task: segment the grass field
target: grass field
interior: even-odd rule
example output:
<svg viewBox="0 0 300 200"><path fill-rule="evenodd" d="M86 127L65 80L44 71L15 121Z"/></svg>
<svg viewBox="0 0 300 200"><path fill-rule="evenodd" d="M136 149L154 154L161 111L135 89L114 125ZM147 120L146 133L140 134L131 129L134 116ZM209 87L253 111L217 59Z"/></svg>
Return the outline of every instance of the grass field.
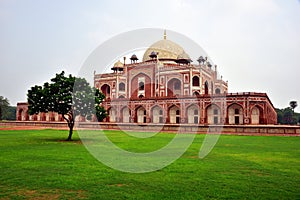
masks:
<svg viewBox="0 0 300 200"><path fill-rule="evenodd" d="M193 143L185 154L179 159L165 168L151 173L135 174L120 172L107 167L95 159L88 152L75 133L73 142L62 141L67 137L67 131L51 130L24 130L20 131L0 131L0 199L300 199L300 137L260 136L230 136L222 135L212 152L203 159L198 159L198 153L205 135L197 135ZM174 134L160 134L142 143L117 131L106 131L107 135L122 148L138 152L151 151L162 146L173 138Z"/></svg>

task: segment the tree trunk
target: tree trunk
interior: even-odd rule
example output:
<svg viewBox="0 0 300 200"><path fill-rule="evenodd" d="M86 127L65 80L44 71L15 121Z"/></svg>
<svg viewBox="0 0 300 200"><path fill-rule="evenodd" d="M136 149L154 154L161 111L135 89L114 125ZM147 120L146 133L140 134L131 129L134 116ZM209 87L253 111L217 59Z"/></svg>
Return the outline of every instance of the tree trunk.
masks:
<svg viewBox="0 0 300 200"><path fill-rule="evenodd" d="M69 129L69 134L67 140L67 141L71 141L72 139L73 130L74 124L72 123L73 124L68 123Z"/></svg>
<svg viewBox="0 0 300 200"><path fill-rule="evenodd" d="M65 115L69 116L67 118L64 114L63 117L67 122L69 129L69 134L67 140L67 141L71 141L72 139L73 132L74 122L73 112L69 112L69 113Z"/></svg>

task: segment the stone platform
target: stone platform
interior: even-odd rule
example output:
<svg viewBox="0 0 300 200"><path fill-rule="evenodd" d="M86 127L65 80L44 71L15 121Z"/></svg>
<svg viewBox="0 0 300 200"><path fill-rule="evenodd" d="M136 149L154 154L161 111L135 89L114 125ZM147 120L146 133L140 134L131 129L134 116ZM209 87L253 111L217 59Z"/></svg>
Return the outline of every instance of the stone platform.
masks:
<svg viewBox="0 0 300 200"><path fill-rule="evenodd" d="M296 136L300 136L300 126L274 125L206 125L184 124L161 124L145 123L141 124L133 123L111 123L85 122L77 122L74 129L105 130L127 130L148 132L155 132L162 131L160 132L187 133L194 133L198 134L215 133L227 134L240 135L281 135ZM2 121L0 124L0 128L11 127L17 127L27 129L31 127L33 129L42 129L46 128L63 129L68 129L66 122L55 122L33 121Z"/></svg>

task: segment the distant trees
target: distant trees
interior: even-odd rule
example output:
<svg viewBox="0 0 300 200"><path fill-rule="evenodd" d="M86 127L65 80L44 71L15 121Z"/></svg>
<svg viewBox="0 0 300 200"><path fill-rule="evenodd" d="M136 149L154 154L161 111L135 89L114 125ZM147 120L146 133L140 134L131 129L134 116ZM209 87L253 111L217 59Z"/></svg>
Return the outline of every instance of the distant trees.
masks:
<svg viewBox="0 0 300 200"><path fill-rule="evenodd" d="M51 79L51 83L46 82L43 86L35 86L30 89L27 94L29 107L28 105L29 115L40 113L38 112L46 112L52 111L61 114L66 121L68 125L69 129L69 134L67 140L72 140L73 129L75 121L75 117L79 115L89 118L92 114L96 114L99 121L106 117L106 112L101 105L102 102L105 97L99 90L91 87L87 81L83 78L77 78L71 75L67 76L64 75L64 71L61 72Z"/></svg>
<svg viewBox="0 0 300 200"><path fill-rule="evenodd" d="M8 106L4 113L3 112L2 120L16 120L16 106Z"/></svg>
<svg viewBox="0 0 300 200"><path fill-rule="evenodd" d="M8 99L3 97L4 96L0 96L0 120L4 119L3 118L3 113L5 112L9 105L9 103Z"/></svg>
<svg viewBox="0 0 300 200"><path fill-rule="evenodd" d="M9 101L8 99L3 97L4 96L0 96L0 120L15 120L16 118L16 107L14 106L10 106Z"/></svg>
<svg viewBox="0 0 300 200"><path fill-rule="evenodd" d="M300 115L299 113L295 113L294 110L297 106L297 101L290 101L290 107L289 107L282 109L276 109L278 122L280 124L291 124L289 125L300 123Z"/></svg>

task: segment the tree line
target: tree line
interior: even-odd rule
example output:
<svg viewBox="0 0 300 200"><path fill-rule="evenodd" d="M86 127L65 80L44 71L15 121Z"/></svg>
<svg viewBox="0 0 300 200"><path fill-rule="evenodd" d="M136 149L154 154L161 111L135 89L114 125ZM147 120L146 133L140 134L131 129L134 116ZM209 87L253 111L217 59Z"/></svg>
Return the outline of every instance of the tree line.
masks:
<svg viewBox="0 0 300 200"><path fill-rule="evenodd" d="M0 96L0 120L16 120L16 107L14 106L10 106L9 100L6 98L2 96Z"/></svg>
<svg viewBox="0 0 300 200"><path fill-rule="evenodd" d="M300 113L299 113L294 112L294 110L297 106L297 101L290 101L290 106L282 109L276 109L277 115L277 123L280 124L285 124L292 125L299 124L300 122Z"/></svg>

